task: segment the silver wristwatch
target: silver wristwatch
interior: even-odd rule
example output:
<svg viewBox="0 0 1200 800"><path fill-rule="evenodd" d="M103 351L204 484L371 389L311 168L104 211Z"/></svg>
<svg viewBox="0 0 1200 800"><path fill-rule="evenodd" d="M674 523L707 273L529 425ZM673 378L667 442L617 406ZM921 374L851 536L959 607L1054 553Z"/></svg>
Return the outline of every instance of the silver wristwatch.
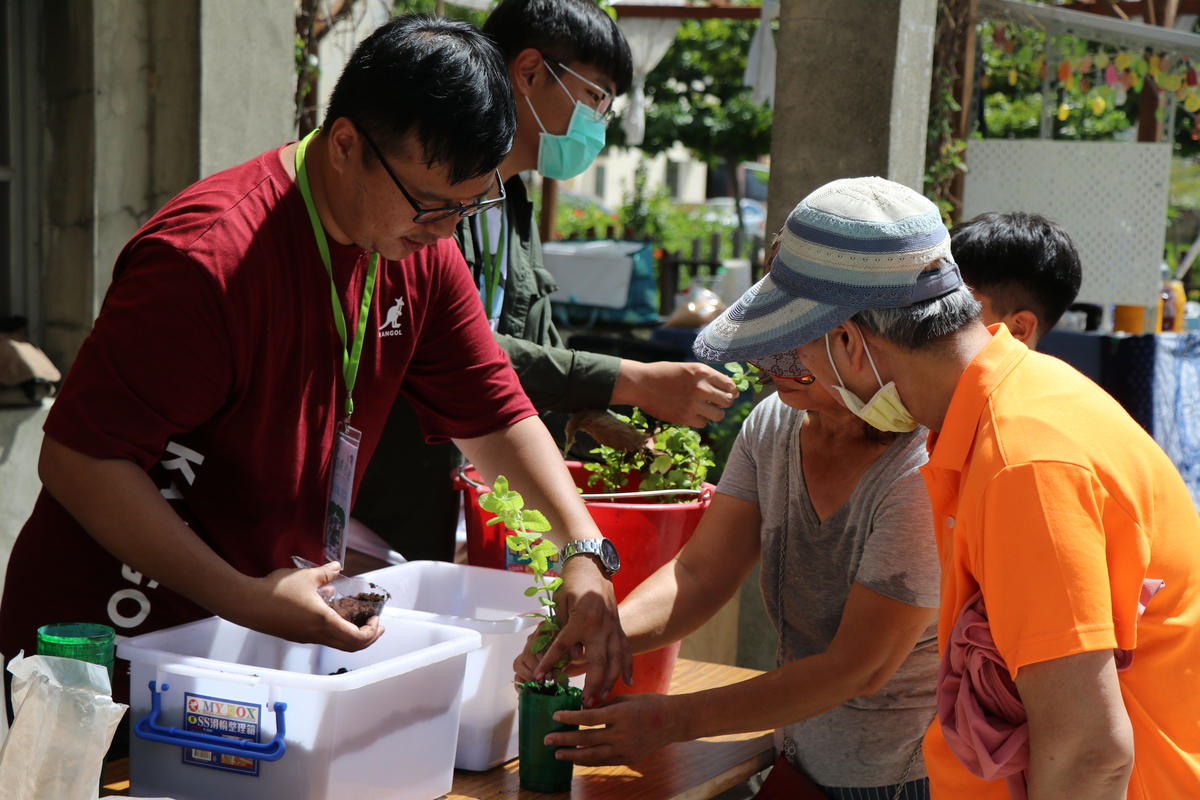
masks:
<svg viewBox="0 0 1200 800"><path fill-rule="evenodd" d="M615 546L612 541L606 538L594 539L575 540L562 547L560 565L565 565L566 561L577 555L588 554L597 556L606 575L610 577L620 570L620 559Z"/></svg>

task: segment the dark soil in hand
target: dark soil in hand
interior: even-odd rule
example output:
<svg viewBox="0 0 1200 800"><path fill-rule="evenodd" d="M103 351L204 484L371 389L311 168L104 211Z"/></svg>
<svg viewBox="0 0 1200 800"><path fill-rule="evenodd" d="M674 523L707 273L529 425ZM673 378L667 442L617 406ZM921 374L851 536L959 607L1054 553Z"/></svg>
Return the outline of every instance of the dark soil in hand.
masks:
<svg viewBox="0 0 1200 800"><path fill-rule="evenodd" d="M373 593L361 593L351 597L342 597L330 602L330 606L343 618L359 627L363 627L370 619L378 614L381 605L386 599L384 595Z"/></svg>

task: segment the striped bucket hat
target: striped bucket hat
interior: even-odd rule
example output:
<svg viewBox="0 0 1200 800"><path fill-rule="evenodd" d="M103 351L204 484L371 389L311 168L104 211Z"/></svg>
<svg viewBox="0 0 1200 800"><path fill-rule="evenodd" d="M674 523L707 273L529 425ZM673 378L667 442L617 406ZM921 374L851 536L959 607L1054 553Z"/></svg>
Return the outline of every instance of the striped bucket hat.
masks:
<svg viewBox="0 0 1200 800"><path fill-rule="evenodd" d="M947 294L963 284L958 268L951 258L950 236L934 203L907 187L876 177L836 180L811 193L792 211L783 230L780 251L771 264L770 272L701 332L693 345L697 357L708 362L753 361L771 373L770 364L782 368L795 348L819 337L864 309L906 306Z"/></svg>

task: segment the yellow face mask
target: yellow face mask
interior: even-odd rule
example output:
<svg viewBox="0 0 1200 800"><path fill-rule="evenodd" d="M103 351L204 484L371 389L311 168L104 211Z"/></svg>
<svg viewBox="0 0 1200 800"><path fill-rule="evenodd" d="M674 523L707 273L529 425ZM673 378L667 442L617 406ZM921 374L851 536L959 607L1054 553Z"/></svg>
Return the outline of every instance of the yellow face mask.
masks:
<svg viewBox="0 0 1200 800"><path fill-rule="evenodd" d="M832 357L827 333L825 339L827 354L840 385L833 387L840 395L849 410L872 426L882 431L902 433L914 430L917 426L916 420L906 408L900 398L895 383L891 380L885 387L878 373L864 338L863 346L880 388L866 404L845 387Z"/></svg>

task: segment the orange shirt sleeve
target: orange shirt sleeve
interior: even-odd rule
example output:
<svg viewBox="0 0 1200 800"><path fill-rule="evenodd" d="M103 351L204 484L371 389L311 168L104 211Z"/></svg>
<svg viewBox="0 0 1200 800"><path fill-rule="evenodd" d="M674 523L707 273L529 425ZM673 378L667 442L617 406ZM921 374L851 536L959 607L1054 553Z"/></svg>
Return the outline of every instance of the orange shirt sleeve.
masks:
<svg viewBox="0 0 1200 800"><path fill-rule="evenodd" d="M1035 462L1005 467L990 481L984 493L974 568L985 599L993 638L1014 679L1021 666L1077 653L1122 646L1132 648L1137 603L1149 556L1141 531L1090 471L1073 463Z"/></svg>

